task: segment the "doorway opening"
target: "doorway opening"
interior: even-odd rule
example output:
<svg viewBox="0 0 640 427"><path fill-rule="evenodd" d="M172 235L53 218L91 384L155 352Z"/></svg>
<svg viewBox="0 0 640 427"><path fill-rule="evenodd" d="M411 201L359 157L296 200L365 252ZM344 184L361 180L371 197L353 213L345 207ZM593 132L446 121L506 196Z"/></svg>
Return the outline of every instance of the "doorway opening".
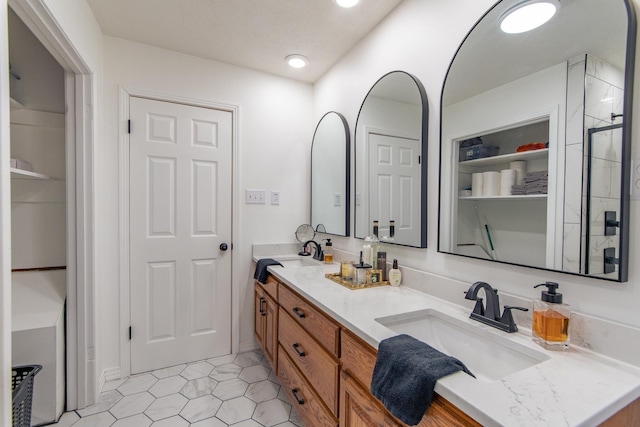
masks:
<svg viewBox="0 0 640 427"><path fill-rule="evenodd" d="M11 363L38 363L44 365L35 384L52 382L54 391L45 393L45 399L39 399L37 389L34 394L33 423L52 422L59 414L60 408L70 410L84 407L95 403L98 388L96 379L93 286L93 173L94 109L93 73L44 4L39 1L9 0L7 13L10 21L7 30L10 46L9 58L2 58L2 67L10 68L16 75L11 80L10 140L2 142L10 146L13 159L11 189L13 259L12 272L12 339L14 350ZM16 315L26 308L15 300L23 290L35 301L44 294L51 325L38 329L53 341L36 341L36 353L52 352L40 363L32 358L29 352L18 354L17 340L27 347L34 337L16 335ZM28 324L41 318L42 311L36 314L23 312ZM39 407L38 400L46 401L49 406L44 412Z"/></svg>

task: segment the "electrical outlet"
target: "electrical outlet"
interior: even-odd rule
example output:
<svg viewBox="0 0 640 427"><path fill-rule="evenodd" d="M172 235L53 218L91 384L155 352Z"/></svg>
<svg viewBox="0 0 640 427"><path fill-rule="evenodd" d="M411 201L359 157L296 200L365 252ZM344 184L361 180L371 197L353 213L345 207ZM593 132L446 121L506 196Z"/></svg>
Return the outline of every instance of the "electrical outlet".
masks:
<svg viewBox="0 0 640 427"><path fill-rule="evenodd" d="M631 179L631 187L630 200L640 200L640 159L638 160L632 160Z"/></svg>
<svg viewBox="0 0 640 427"><path fill-rule="evenodd" d="M341 198L341 194L339 193L334 193L333 196L333 203L334 207L339 207L342 205Z"/></svg>
<svg viewBox="0 0 640 427"><path fill-rule="evenodd" d="M248 204L265 204L265 190L252 190L246 189L245 192L245 203Z"/></svg>
<svg viewBox="0 0 640 427"><path fill-rule="evenodd" d="M271 205L279 205L280 203L280 191L278 190L272 190L271 193Z"/></svg>

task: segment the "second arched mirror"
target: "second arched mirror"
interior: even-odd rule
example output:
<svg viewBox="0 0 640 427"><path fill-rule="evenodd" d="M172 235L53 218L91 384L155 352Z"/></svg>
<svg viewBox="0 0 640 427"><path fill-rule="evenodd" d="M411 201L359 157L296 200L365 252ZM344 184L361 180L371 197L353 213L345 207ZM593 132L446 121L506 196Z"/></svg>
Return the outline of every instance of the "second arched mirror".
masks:
<svg viewBox="0 0 640 427"><path fill-rule="evenodd" d="M355 134L355 237L363 238L372 233L372 221L379 221L379 236L381 241L415 247L426 247L427 153L427 124L428 110L426 93L422 84L417 78L403 71L394 71L383 76L371 88L363 102L357 120ZM395 233L390 230L391 220L395 223Z"/></svg>

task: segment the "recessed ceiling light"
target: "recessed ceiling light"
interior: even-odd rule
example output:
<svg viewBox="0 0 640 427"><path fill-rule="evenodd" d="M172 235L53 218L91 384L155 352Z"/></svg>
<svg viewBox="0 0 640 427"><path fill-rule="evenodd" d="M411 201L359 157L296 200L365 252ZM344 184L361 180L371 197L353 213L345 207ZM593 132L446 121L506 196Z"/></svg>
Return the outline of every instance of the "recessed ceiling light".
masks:
<svg viewBox="0 0 640 427"><path fill-rule="evenodd" d="M308 65L309 60L305 56L297 54L291 54L293 55L288 55L285 59L289 65L290 66L294 68L303 68Z"/></svg>
<svg viewBox="0 0 640 427"><path fill-rule="evenodd" d="M559 0L527 0L514 6L505 12L500 19L500 27L503 32L511 34L523 33L534 29L542 25L551 19L560 7Z"/></svg>
<svg viewBox="0 0 640 427"><path fill-rule="evenodd" d="M337 5L344 8L350 8L354 6L359 3L359 0L334 0Z"/></svg>

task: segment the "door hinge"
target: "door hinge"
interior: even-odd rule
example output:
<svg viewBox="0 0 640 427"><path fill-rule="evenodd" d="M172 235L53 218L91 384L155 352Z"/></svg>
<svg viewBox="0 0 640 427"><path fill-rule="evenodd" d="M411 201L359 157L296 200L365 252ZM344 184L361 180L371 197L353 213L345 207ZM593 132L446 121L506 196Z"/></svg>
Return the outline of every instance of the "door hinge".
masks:
<svg viewBox="0 0 640 427"><path fill-rule="evenodd" d="M418 155L418 164L421 164L421 155Z"/></svg>
<svg viewBox="0 0 640 427"><path fill-rule="evenodd" d="M128 329L128 335L130 341L132 338L132 328L131 325Z"/></svg>
<svg viewBox="0 0 640 427"><path fill-rule="evenodd" d="M131 132L131 120L128 120L128 130L127 128L129 135Z"/></svg>

